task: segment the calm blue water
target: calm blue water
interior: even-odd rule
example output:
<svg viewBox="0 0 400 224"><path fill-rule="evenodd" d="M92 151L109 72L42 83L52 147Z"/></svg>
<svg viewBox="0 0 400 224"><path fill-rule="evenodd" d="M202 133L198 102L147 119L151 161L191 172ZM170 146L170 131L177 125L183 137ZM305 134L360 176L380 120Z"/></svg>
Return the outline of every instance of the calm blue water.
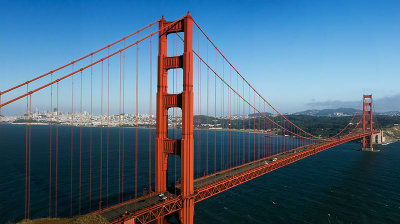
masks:
<svg viewBox="0 0 400 224"><path fill-rule="evenodd" d="M263 176L197 204L195 211L195 223L400 223L400 166L398 162L400 158L400 142L380 147L381 153L371 153L358 151L360 144L349 143L318 154ZM24 217L25 176L25 125L1 125L0 130L0 223L19 220ZM118 187L124 192L124 200L134 197L135 188L134 183L135 165L133 161L135 148L136 129L125 129L123 145L117 128L109 128L109 204L118 203ZM82 154L81 213L97 209L100 203L106 205L106 169L107 129L103 127L102 180L102 201L99 196L100 176L100 128L92 128L92 191L91 202L89 197L90 183L90 128L82 128ZM49 187L49 163L50 137L49 126L32 126L31 187L31 217L48 217ZM58 164L58 216L69 216L70 210L71 127L59 127ZM215 161L217 170L224 166L232 165L239 159L219 158L222 149L227 156L229 151L234 152L235 148L228 149L229 141L234 142L238 138L245 139L245 147L257 145L269 140L258 135L233 133L229 137L226 133L222 139L221 132L209 132L209 170L213 171ZM148 187L149 145L149 132L152 136L152 157L151 162L154 167L154 144L155 130L138 129L138 196ZM80 128L76 126L73 130L73 214L79 214L79 184ZM195 159L196 175L204 173L206 157L206 131L195 131L194 138L201 138L201 145L195 145L195 156L200 155L200 160ZM51 213L54 217L55 197L55 130L53 125L52 134L52 192ZM170 185L176 180L174 169L179 170L179 160L171 156L169 163L170 167L169 179ZM118 171L122 172L122 167L118 167L118 160L123 161L124 187L118 185ZM259 150L247 152L245 159L257 157ZM217 161L212 157L216 146ZM172 131L170 137L180 137ZM292 144L294 140L285 142L286 146ZM214 137L218 140L214 146ZM151 175L154 179L154 168ZM260 154L264 153L261 147Z"/></svg>

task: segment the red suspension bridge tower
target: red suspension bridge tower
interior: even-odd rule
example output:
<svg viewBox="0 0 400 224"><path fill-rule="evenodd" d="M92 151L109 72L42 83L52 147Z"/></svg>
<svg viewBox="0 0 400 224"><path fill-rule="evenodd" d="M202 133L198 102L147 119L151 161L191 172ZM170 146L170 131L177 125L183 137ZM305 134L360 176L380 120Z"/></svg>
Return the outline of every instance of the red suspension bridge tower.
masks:
<svg viewBox="0 0 400 224"><path fill-rule="evenodd" d="M373 151L373 121L372 102L372 95L363 95L363 112L362 116L363 128L363 132L365 132L369 131L371 135L367 136L364 136L362 139L363 147L363 151Z"/></svg>
<svg viewBox="0 0 400 224"><path fill-rule="evenodd" d="M193 20L189 13L183 19L177 22L167 22L163 17L159 22L159 28L161 31L159 35L158 76L157 95L156 153L155 162L155 188L156 192L166 192L167 188L168 156L171 154L180 156L181 160L181 196L183 200L182 210L180 212L180 219L181 223L193 223L194 207L194 189L193 185L194 179L194 150L193 127L193 63L192 40L192 32ZM182 139L168 139L168 109L175 107L182 108ZM167 56L167 38L170 33L184 32L184 50L183 55L170 57ZM176 94L169 94L167 91L168 69L183 68L183 89L182 93ZM167 222L164 216L156 220L159 224Z"/></svg>

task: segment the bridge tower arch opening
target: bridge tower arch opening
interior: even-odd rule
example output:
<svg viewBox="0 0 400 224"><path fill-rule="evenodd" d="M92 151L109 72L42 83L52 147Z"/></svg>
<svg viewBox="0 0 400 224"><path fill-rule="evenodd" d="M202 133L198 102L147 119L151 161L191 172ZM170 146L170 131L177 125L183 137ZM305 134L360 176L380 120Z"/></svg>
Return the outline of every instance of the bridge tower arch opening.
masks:
<svg viewBox="0 0 400 224"><path fill-rule="evenodd" d="M193 61L192 40L193 20L189 12L184 18L178 21L167 22L163 16L159 23L159 31L157 94L156 127L155 160L155 191L159 193L167 191L168 155L173 155L180 156L181 164L181 188L180 195L182 202L182 207L179 218L181 223L189 224L193 223L194 207L194 189L193 185L194 179L194 150L193 127ZM168 109L175 107L182 108L182 139L172 139L168 138ZM167 57L167 38L168 34L177 33L184 32L184 44L183 55ZM172 94L168 93L168 70L183 68L183 88L181 93L176 93ZM167 223L166 217L162 217L155 221L159 224Z"/></svg>

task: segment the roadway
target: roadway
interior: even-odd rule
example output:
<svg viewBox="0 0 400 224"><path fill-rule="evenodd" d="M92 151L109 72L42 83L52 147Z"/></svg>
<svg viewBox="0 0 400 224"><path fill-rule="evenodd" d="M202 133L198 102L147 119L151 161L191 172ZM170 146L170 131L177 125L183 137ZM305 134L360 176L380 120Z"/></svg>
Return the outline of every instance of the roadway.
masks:
<svg viewBox="0 0 400 224"><path fill-rule="evenodd" d="M194 187L195 193L193 196L196 203L214 195L245 182L284 166L329 148L357 139L369 134L367 133L358 133L344 138L337 138L330 142L315 143L297 148L257 160L199 178L194 180ZM122 223L123 221L135 219L135 223L147 223L152 221L159 217L169 214L176 211L180 210L182 200L180 196L169 192L162 192L168 199L164 200L156 193L152 193L133 200L118 204L96 212L112 223ZM180 189L180 185L176 185L178 193Z"/></svg>

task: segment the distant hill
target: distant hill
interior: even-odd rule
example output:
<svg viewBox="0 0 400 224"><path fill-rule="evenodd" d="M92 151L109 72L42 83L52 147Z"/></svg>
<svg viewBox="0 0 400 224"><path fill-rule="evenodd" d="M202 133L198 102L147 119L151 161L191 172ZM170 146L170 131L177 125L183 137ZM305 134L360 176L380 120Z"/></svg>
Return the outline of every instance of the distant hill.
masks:
<svg viewBox="0 0 400 224"><path fill-rule="evenodd" d="M336 109L331 109L315 110L317 109L303 111L292 114L295 115L301 115L320 116L339 117L346 116L350 116L354 115L357 111L356 109L350 108L340 108Z"/></svg>
<svg viewBox="0 0 400 224"><path fill-rule="evenodd" d="M290 115L300 115L317 116L338 117L352 116L359 110L352 108L339 108L335 109L322 109L320 110L316 109L312 109L294 113ZM376 112L375 111L376 115L396 116L400 116L400 111L389 111L387 112ZM259 113L250 114L250 117L256 117L260 115ZM272 114L268 112L261 113L267 116L272 116Z"/></svg>
<svg viewBox="0 0 400 224"><path fill-rule="evenodd" d="M336 109L325 109L319 110L315 109L309 110L293 113L293 115L302 115L319 116L338 117L347 116L351 116L355 114L358 110L351 108L338 108ZM398 111L389 111L387 112L376 112L377 115L398 116L400 116L400 112Z"/></svg>

